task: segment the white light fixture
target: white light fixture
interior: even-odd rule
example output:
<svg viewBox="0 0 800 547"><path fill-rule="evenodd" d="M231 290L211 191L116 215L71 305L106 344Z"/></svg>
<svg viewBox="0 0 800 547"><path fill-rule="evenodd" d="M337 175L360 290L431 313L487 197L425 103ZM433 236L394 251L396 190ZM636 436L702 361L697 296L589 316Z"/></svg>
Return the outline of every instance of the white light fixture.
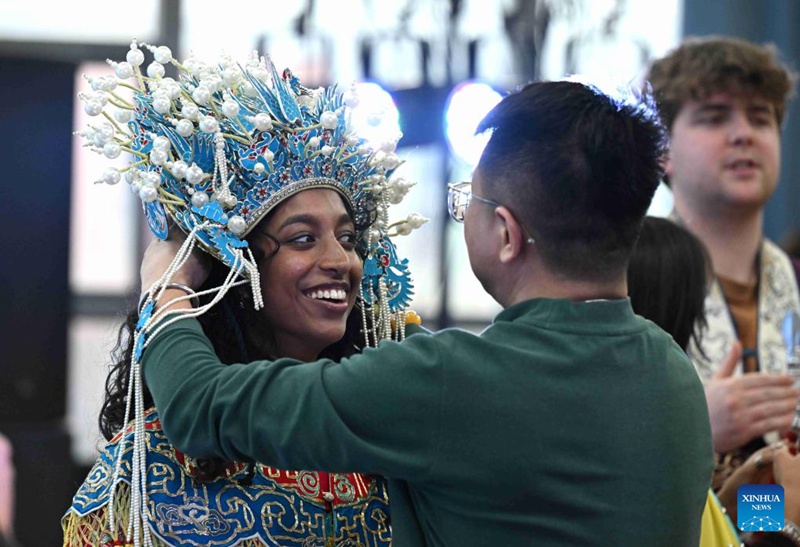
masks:
<svg viewBox="0 0 800 547"><path fill-rule="evenodd" d="M471 167L477 165L481 154L489 139L489 134L478 135L474 134L479 123L485 116L502 98L501 94L486 83L467 81L460 84L453 89L446 103L444 119L444 127L446 139L452 153L457 159Z"/></svg>

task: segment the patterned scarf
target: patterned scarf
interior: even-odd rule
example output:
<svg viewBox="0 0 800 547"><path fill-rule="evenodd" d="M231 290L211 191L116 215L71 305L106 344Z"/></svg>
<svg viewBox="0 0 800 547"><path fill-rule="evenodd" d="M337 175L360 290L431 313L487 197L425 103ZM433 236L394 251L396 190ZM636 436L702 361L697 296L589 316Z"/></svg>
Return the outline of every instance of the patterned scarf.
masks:
<svg viewBox="0 0 800 547"><path fill-rule="evenodd" d="M772 242L765 239L762 243L759 255L758 307L757 330L757 356L760 371L767 373L785 373L787 369L787 352L782 334L782 323L788 312L795 310L800 311L800 297L793 267L790 258ZM730 351L733 341L737 339L735 327L719 282L715 278L705 302L705 310L708 327L702 334L702 354L692 339L688 351L703 382L708 381Z"/></svg>

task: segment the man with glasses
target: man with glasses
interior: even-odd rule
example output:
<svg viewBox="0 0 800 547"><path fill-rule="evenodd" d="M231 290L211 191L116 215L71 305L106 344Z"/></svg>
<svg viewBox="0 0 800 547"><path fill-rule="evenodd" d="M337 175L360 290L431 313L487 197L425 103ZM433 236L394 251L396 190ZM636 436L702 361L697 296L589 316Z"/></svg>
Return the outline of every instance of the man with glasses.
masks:
<svg viewBox="0 0 800 547"><path fill-rule="evenodd" d="M478 128L492 133L471 183L450 185L449 208L454 220L463 222L471 268L486 290L505 308L480 336L452 329L391 342L340 361L301 363L288 359L222 366L198 326L187 320L170 325L152 339L143 356L144 373L171 442L191 456L260 461L287 469L323 469L381 474L389 477L393 545L480 546L548 545L683 546L698 545L700 519L713 470L710 431L702 386L688 358L666 333L633 313L627 296L625 269L646 211L660 179L665 134L647 100L617 101L590 87L574 82L533 83L500 101ZM179 243L161 241L149 250L142 271L164 271ZM190 262L172 278L184 283L196 282L200 266Z"/></svg>
<svg viewBox="0 0 800 547"><path fill-rule="evenodd" d="M472 182L457 182L448 185L448 210L451 216L456 222L463 223L464 221L466 210L471 200L474 199L495 207L502 207L501 203L476 195L472 193ZM535 242L533 238L528 236L525 242L531 244Z"/></svg>

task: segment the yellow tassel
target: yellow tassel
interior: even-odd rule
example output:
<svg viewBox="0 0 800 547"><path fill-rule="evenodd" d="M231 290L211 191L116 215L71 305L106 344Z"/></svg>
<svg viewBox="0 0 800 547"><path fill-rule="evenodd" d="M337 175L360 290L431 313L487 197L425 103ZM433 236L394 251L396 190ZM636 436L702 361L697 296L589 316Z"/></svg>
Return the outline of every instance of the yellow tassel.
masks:
<svg viewBox="0 0 800 547"><path fill-rule="evenodd" d="M108 528L108 514L105 506L83 516L77 514L70 510L62 519L63 541L63 547L77 547L96 546L101 547L122 546L128 524L129 499L130 489L127 483L122 482L117 486L115 498L113 502L117 529L114 534L110 534ZM154 545L163 545L165 544L154 541Z"/></svg>
<svg viewBox="0 0 800 547"><path fill-rule="evenodd" d="M416 325L421 325L422 321L421 317L415 312L412 310L407 310L401 314L403 314L405 319L405 325L415 324ZM392 314L391 319L391 330L394 332L396 329L396 314Z"/></svg>

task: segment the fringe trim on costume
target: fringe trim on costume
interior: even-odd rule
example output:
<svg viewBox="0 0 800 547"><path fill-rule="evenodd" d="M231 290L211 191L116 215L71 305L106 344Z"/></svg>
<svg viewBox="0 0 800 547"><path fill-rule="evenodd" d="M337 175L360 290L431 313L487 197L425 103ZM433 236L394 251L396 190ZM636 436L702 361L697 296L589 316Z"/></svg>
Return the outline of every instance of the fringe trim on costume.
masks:
<svg viewBox="0 0 800 547"><path fill-rule="evenodd" d="M115 524L115 537L111 537L108 528L108 513L105 506L82 516L70 509L62 519L62 528L64 536L63 547L85 547L89 546L108 547L115 545L125 546L124 539L129 520L130 488L127 483L122 483L117 487L113 502L115 506L114 511L117 517Z"/></svg>

